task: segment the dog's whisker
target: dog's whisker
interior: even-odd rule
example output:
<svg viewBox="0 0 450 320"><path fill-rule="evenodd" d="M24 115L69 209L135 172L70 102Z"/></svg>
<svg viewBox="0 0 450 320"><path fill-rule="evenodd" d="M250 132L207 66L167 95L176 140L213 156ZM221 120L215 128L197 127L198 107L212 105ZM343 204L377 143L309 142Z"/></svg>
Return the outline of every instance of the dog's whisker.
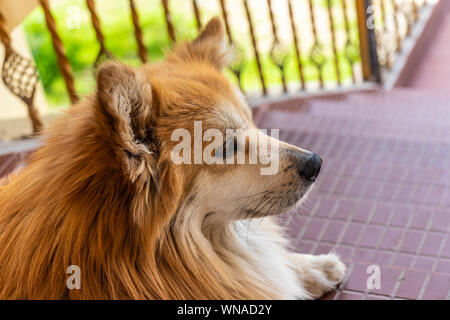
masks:
<svg viewBox="0 0 450 320"><path fill-rule="evenodd" d="M267 190L260 192L247 196L236 199L239 200L246 199L258 196L262 194L269 193L272 191L270 190Z"/></svg>

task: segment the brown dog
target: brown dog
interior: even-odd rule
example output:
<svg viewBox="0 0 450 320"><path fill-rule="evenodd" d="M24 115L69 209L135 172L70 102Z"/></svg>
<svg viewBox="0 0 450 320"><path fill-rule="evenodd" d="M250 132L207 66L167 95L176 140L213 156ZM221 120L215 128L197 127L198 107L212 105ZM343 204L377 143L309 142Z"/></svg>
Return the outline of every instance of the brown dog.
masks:
<svg viewBox="0 0 450 320"><path fill-rule="evenodd" d="M311 153L291 145L279 143L279 171L273 175L260 175L261 164L175 164L171 153L176 143L171 136L176 129L183 128L194 134L194 121L201 121L204 129L215 128L224 132L227 128L240 129L243 133L255 129L250 110L242 96L220 72L231 59L221 21L216 18L210 21L196 40L179 46L169 53L166 62L134 68L113 62L105 63L98 72L96 93L74 106L47 133L45 143L32 156L27 166L0 189L0 299L252 299L287 299L319 297L336 286L344 277L345 267L335 255L312 256L288 252L281 230L271 216L289 211L298 205L311 188L320 168L321 159ZM66 283L68 266L78 265L81 276L81 289L69 289ZM249 147L235 142L234 155L249 153ZM271 143L278 142L273 138L258 132L260 140Z"/></svg>

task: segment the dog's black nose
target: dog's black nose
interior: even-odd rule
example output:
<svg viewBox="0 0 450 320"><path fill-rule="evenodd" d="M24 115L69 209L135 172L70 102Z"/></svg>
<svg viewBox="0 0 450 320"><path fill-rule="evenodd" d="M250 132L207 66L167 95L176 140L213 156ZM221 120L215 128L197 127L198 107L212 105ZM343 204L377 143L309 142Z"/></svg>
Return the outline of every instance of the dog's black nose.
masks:
<svg viewBox="0 0 450 320"><path fill-rule="evenodd" d="M304 164L303 168L300 169L299 174L307 180L311 182L314 182L318 175L320 171L322 163L322 159L317 155L316 154L312 154L309 158Z"/></svg>

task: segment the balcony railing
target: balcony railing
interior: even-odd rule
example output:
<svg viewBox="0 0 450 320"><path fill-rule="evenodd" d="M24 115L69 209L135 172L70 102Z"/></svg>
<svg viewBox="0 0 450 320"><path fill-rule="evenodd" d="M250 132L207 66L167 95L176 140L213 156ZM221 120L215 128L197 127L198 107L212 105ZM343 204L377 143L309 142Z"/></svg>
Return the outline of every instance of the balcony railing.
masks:
<svg viewBox="0 0 450 320"><path fill-rule="evenodd" d="M185 9L186 5L174 7L181 1L160 0L159 3L166 28L168 44L179 40L179 31L183 26L175 25L173 14L191 15L198 30L211 15L222 15L229 41L236 48L237 57L229 69L231 78L247 93L258 93L263 96L285 94L295 92L354 86L366 82L383 82L383 77L393 66L402 50L402 44L410 35L425 9L435 4L436 0L250 0L190 0L190 12L176 12ZM27 104L34 131L39 131L42 125L33 102L38 73L31 62L22 58L11 46L11 40L4 25L7 18L0 13L0 37L6 52L2 72L3 83ZM58 27L49 0L39 0L68 96L72 103L79 100L71 64L58 31ZM89 12L92 27L99 45L98 55L93 64L94 69L102 61L113 57L115 53L107 48L101 21L101 13L94 0L79 0ZM147 45L144 41L146 29L141 27L139 9L143 2L136 0L116 0L127 3L137 49L136 55L142 63L152 62L148 54Z"/></svg>

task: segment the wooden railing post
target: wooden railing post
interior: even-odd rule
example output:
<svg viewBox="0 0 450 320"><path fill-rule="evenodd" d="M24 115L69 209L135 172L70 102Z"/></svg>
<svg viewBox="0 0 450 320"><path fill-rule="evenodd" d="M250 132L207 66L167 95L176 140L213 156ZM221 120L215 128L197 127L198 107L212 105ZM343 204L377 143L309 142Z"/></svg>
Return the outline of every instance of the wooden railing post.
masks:
<svg viewBox="0 0 450 320"><path fill-rule="evenodd" d="M192 2L194 13L195 18L196 22L197 29L200 33L200 31L202 28L202 24L200 15L200 11L196 0L192 0Z"/></svg>
<svg viewBox="0 0 450 320"><path fill-rule="evenodd" d="M337 48L337 40L335 28L335 21L333 13L332 2L331 0L327 0L327 11L329 22L330 31L332 43L332 48L333 52L335 69L335 73L337 81L337 85L340 86L341 84L341 75L339 63L339 58Z"/></svg>
<svg viewBox="0 0 450 320"><path fill-rule="evenodd" d="M291 28L291 30L293 38L294 46L297 62L298 71L301 85L301 90L305 90L306 86L305 85L305 81L303 71L303 64L302 60L300 47L299 42L299 37L297 34L297 27L295 21L293 9L292 5L291 0L288 0L287 5L288 3L288 10Z"/></svg>
<svg viewBox="0 0 450 320"><path fill-rule="evenodd" d="M356 4L360 46L360 51L362 68L363 78L364 81L374 81L381 84L381 78L377 50L374 28L372 0L355 0Z"/></svg>
<svg viewBox="0 0 450 320"><path fill-rule="evenodd" d="M311 62L315 65L317 72L320 90L324 88L324 81L322 71L323 73L323 67L326 61L326 58L324 54L323 46L319 38L316 25L316 17L314 5L312 0L308 0L309 13L310 17L310 22L312 30L312 35L314 41L309 53L310 58Z"/></svg>
<svg viewBox="0 0 450 320"><path fill-rule="evenodd" d="M162 0L162 3L164 11L164 17L166 22L167 30L168 33L172 43L175 43L176 41L176 37L174 27L172 22L172 18L170 12L168 0Z"/></svg>
<svg viewBox="0 0 450 320"><path fill-rule="evenodd" d="M244 91L242 85L242 72L245 63L244 58L242 54L235 56L234 62L230 65L230 69L235 75L237 79L238 85L241 90ZM230 45L234 48L239 49L238 45L234 41L231 31L228 14L226 6L225 0L219 0L219 3L225 27L226 32ZM242 53L242 51L234 50L238 53Z"/></svg>
<svg viewBox="0 0 450 320"><path fill-rule="evenodd" d="M45 16L46 23L52 39L52 43L56 54L57 61L59 68L64 80L69 97L72 103L78 102L78 96L76 93L72 70L69 60L66 55L66 53L62 42L57 32L56 25L54 18L53 18L48 0L39 0L42 8L44 12Z"/></svg>
<svg viewBox="0 0 450 320"><path fill-rule="evenodd" d="M252 18L249 7L247 1L248 0L243 0L243 3L249 27L250 34L252 46L254 54L256 61L258 72L262 88L262 92L264 96L267 95L267 89L262 66L260 54L254 30L254 27Z"/></svg>
<svg viewBox="0 0 450 320"><path fill-rule="evenodd" d="M146 48L143 41L143 36L139 21L139 17L136 8L136 4L135 6L134 0L129 0L131 15L134 28L134 32L138 47L138 54L140 58L142 63L147 63L148 61L148 57Z"/></svg>
<svg viewBox="0 0 450 320"><path fill-rule="evenodd" d="M104 60L113 58L113 56L106 48L105 42L105 38L101 29L101 25L100 20L97 14L94 0L86 0L86 4L91 16L91 20L96 36L97 40L100 45L100 49L96 59L94 63L94 69L98 68L99 66Z"/></svg>
<svg viewBox="0 0 450 320"><path fill-rule="evenodd" d="M270 54L272 60L279 70L281 74L282 87L284 93L287 93L287 85L285 75L285 68L287 60L288 54L286 48L282 45L280 40L278 36L278 27L275 19L271 0L267 0L267 3L272 30L273 39Z"/></svg>

